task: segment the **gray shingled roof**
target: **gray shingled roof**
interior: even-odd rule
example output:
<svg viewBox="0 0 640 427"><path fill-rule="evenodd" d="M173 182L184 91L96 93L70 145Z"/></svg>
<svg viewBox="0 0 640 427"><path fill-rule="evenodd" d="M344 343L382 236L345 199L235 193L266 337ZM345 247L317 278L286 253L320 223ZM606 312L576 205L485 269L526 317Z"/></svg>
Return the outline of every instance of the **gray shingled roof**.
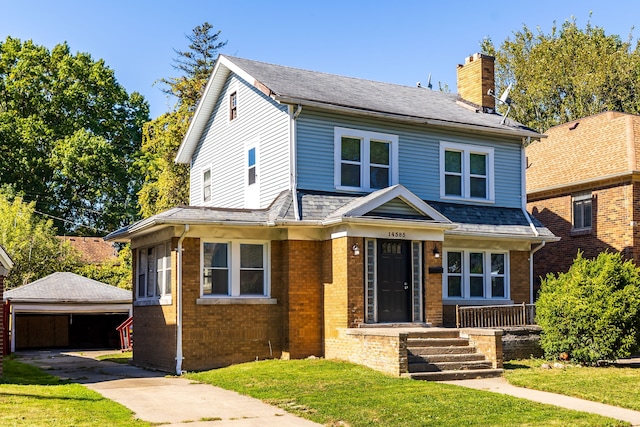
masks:
<svg viewBox="0 0 640 427"><path fill-rule="evenodd" d="M283 221L288 222L287 226L295 226L295 220L291 192L283 191L268 209L231 209L187 206L174 208L123 228L108 235L105 239L110 240L127 239L132 234L163 225L202 224L274 226ZM432 201L424 201L458 227L447 232L459 234L472 234L476 233L529 238L537 237L531 228L527 218L521 208L508 208L492 206L480 206ZM328 219L337 218L349 207L357 204L364 199L374 197L375 193L364 195L346 194L305 190L298 190L297 195L298 208L301 216L299 224L303 225L315 222L319 225ZM538 221L532 217L533 222L540 237L548 239L555 239L554 235ZM415 219L428 221L428 219L415 217ZM395 219L393 215L389 215L388 219Z"/></svg>
<svg viewBox="0 0 640 427"><path fill-rule="evenodd" d="M133 300L131 291L119 288L69 272L57 272L25 285L4 292L4 300L10 299L17 302L34 302L67 303L129 303Z"/></svg>
<svg viewBox="0 0 640 427"><path fill-rule="evenodd" d="M445 123L471 125L514 133L527 133L520 136L540 136L538 133L512 120L508 120L502 125L502 115L480 113L469 107L460 105L458 95L416 87L387 83L306 70L261 62L247 59L223 55L268 88L275 95L283 100L304 100L326 105L352 108L360 110L436 121Z"/></svg>

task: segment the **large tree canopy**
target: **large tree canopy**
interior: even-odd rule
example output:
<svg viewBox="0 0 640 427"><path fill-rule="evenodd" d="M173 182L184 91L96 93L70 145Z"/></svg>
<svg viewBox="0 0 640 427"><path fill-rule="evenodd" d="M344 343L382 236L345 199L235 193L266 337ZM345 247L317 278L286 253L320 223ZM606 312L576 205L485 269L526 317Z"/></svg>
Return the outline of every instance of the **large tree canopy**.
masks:
<svg viewBox="0 0 640 427"><path fill-rule="evenodd" d="M136 195L141 185L142 175L132 167L140 147L142 126L148 119L148 104L140 94L134 92L130 96L116 80L113 71L101 60L94 61L88 53L72 54L67 43L56 45L51 51L32 42L8 37L0 46L0 183L9 185L27 200L35 202L35 210L56 218L54 222L60 231L87 234L114 229L135 219L137 215Z"/></svg>
<svg viewBox="0 0 640 427"><path fill-rule="evenodd" d="M175 61L175 68L181 72L180 76L161 80L167 87L166 92L176 97L177 101L173 110L145 124L143 130L142 155L138 163L139 169L145 173L144 183L138 195L140 212L143 216L149 216L175 206L189 203L189 166L175 164L174 160L198 101L201 97L208 78L213 69L218 50L225 46L226 42L218 41L220 31L213 33L211 24L206 22L202 25L195 27L187 38L191 43L188 51L176 51L178 57Z"/></svg>
<svg viewBox="0 0 640 427"><path fill-rule="evenodd" d="M560 28L555 25L547 35L538 28L535 32L525 25L497 48L489 38L482 43L483 52L496 57L496 91L499 95L512 83L513 88L510 94L514 107L509 114L511 118L539 131L543 131L555 125L605 111L618 111L636 114L640 113L640 49L631 45L631 35L626 43L617 35L607 35L604 29L587 23L584 29L578 27L576 20L566 20Z"/></svg>

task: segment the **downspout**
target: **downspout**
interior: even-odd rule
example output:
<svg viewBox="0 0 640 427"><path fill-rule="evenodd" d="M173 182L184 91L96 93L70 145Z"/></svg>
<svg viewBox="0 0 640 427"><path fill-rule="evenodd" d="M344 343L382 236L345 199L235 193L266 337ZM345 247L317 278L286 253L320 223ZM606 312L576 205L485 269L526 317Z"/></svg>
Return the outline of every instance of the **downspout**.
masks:
<svg viewBox="0 0 640 427"><path fill-rule="evenodd" d="M522 177L521 180L521 197L522 201L521 206L523 212L535 237L539 237L539 233L526 209L526 174L527 164L524 146L524 138L523 141L523 148L521 152ZM529 267L530 273L529 277L530 297L530 304L534 304L533 285L533 264L534 254L545 246L546 242L544 240L537 246L530 250L529 259ZM530 138L526 138L527 143L530 143Z"/></svg>
<svg viewBox="0 0 640 427"><path fill-rule="evenodd" d="M300 220L299 209L297 195L297 140L296 121L302 110L302 105L298 104L294 113L293 107L289 105L290 118L291 116L290 125L290 185L292 193L292 200L294 212L294 218L296 221Z"/></svg>
<svg viewBox="0 0 640 427"><path fill-rule="evenodd" d="M178 241L177 250L177 257L176 276L177 280L176 299L176 310L177 314L176 323L176 375L182 375L183 348L182 343L183 328L182 319L183 310L182 309L182 299L183 251L182 244L187 232L189 231L189 224L185 224L183 231Z"/></svg>

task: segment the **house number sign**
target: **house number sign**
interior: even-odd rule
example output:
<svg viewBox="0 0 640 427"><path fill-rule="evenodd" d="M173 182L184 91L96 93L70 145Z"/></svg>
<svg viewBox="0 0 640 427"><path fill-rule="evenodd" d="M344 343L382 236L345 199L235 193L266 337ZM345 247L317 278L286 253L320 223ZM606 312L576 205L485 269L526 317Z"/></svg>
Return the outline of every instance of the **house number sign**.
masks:
<svg viewBox="0 0 640 427"><path fill-rule="evenodd" d="M404 238L406 237L406 233L405 232L393 231L389 231L388 233L388 237L391 238Z"/></svg>

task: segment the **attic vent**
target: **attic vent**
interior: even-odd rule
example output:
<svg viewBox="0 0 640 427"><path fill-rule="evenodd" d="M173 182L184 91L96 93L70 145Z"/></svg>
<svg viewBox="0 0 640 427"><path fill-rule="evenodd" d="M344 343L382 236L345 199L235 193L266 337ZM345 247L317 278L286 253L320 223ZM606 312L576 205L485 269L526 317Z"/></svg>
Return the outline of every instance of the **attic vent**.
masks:
<svg viewBox="0 0 640 427"><path fill-rule="evenodd" d="M368 216L379 216L398 217L415 218L420 217L420 219L432 219L418 211L399 198L394 198L388 202L374 209L365 215Z"/></svg>

